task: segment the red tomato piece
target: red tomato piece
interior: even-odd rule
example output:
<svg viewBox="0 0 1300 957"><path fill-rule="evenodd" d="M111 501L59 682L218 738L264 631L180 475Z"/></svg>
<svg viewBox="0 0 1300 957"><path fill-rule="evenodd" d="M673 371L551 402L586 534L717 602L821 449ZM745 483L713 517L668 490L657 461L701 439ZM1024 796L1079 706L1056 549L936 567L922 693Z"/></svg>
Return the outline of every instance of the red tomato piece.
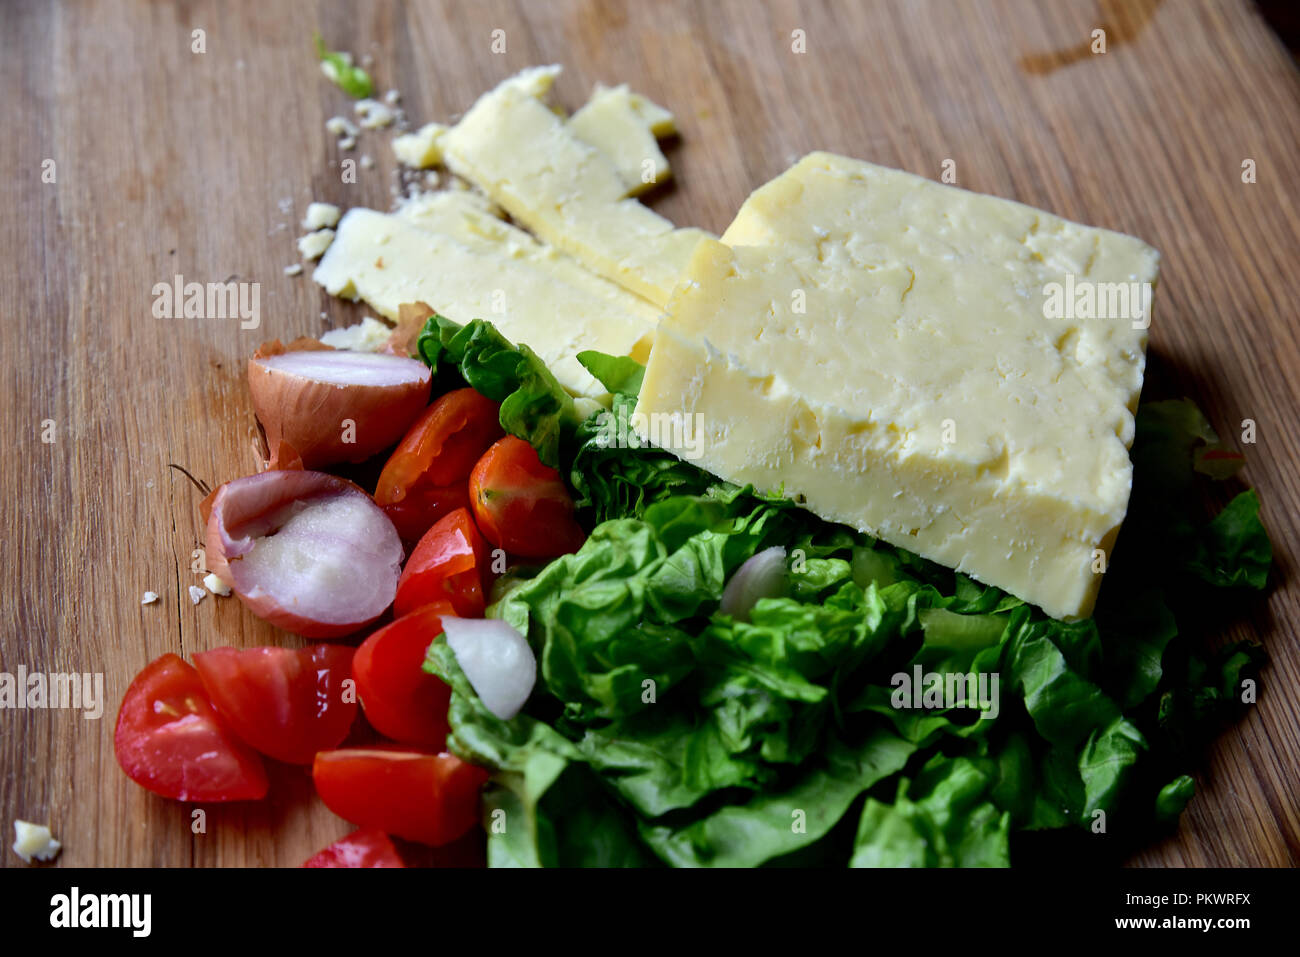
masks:
<svg viewBox="0 0 1300 957"><path fill-rule="evenodd" d="M479 457L503 432L499 422L499 406L470 387L441 395L416 421L390 457L379 478L374 499L387 512L405 541L417 540L441 517L456 508L468 506L464 484Z"/></svg>
<svg viewBox="0 0 1300 957"><path fill-rule="evenodd" d="M439 678L422 670L428 647L442 631L441 616L456 614L449 601L436 601L400 618L372 634L355 652L352 668L363 710L369 723L382 734L396 741L440 751L444 749L448 730L447 711L450 698L450 687Z"/></svg>
<svg viewBox="0 0 1300 957"><path fill-rule="evenodd" d="M120 766L133 781L162 796L182 801L207 802L260 799L267 793L268 781L261 757L227 729L210 702L196 670L175 654L165 654L140 671L127 690L117 720L114 736L115 753Z"/></svg>
<svg viewBox="0 0 1300 957"><path fill-rule="evenodd" d="M436 486L421 484L409 490L402 501L380 506L393 523L404 543L416 542L442 517L459 508L470 508L467 481L463 479L453 485L445 486Z"/></svg>
<svg viewBox="0 0 1300 957"><path fill-rule="evenodd" d="M362 828L335 842L305 862L302 868L405 868L405 864L390 838L384 832L371 828Z"/></svg>
<svg viewBox="0 0 1300 957"><path fill-rule="evenodd" d="M353 648L341 645L319 644L303 649L265 647L242 650L225 647L193 654L194 661L206 693L225 722L243 741L265 755L290 764L310 764L316 752L337 747L348 734L358 709L354 696L345 695L344 682L351 676Z"/></svg>
<svg viewBox="0 0 1300 957"><path fill-rule="evenodd" d="M479 791L488 778L486 770L464 762L448 752L436 755L400 749L344 749L318 753L313 766L313 779L319 796L334 813L360 826L376 828L394 836L436 847L455 841L475 826L479 818Z"/></svg>
<svg viewBox="0 0 1300 957"><path fill-rule="evenodd" d="M514 436L508 436L496 442L477 463L470 476L469 489L474 516L484 537L510 554L533 558L550 558L576 551L585 539L585 534L574 518L574 504L559 472L542 464L531 444Z"/></svg>
<svg viewBox="0 0 1300 957"><path fill-rule="evenodd" d="M401 617L427 604L439 601L449 601L458 617L481 617L485 607L484 595L489 576L489 550L469 511L461 508L443 517L428 530L412 552L400 577L393 606L395 615Z"/></svg>

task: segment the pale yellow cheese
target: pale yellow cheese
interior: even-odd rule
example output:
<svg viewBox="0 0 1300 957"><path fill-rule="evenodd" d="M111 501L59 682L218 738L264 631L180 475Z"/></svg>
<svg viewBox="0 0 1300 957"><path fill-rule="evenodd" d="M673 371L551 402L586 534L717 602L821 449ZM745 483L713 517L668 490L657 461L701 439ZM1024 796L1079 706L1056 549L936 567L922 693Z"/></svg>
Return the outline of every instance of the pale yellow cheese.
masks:
<svg viewBox="0 0 1300 957"><path fill-rule="evenodd" d="M440 142L447 129L445 125L430 122L418 130L395 137L391 144L395 157L405 166L415 169L425 169L441 164L442 156Z"/></svg>
<svg viewBox="0 0 1300 957"><path fill-rule="evenodd" d="M492 322L509 340L529 345L546 362L563 386L577 395L601 396L604 390L573 357L587 348L644 360L653 331L654 309L619 287L591 274L522 231L492 217L488 208L469 192L445 192L397 215L359 208L348 211L339 224L336 237L312 277L332 295L364 300L383 316L395 320L401 303L424 301L460 324L478 317Z"/></svg>
<svg viewBox="0 0 1300 957"><path fill-rule="evenodd" d="M614 163L625 186L625 195L634 196L668 180L671 175L669 164L658 144L652 125L656 120L662 124L665 113L671 123L671 114L642 97L636 98L624 84L615 88L597 87L589 101L568 120L568 126L580 139L604 153Z"/></svg>
<svg viewBox="0 0 1300 957"><path fill-rule="evenodd" d="M476 184L519 223L594 272L634 292L658 307L666 302L697 241L709 235L698 229L681 229L633 199L626 198L627 185L614 162L600 150L583 141L533 93L539 85L512 78L483 96L441 140L445 162L452 171Z"/></svg>
<svg viewBox="0 0 1300 957"><path fill-rule="evenodd" d="M821 153L810 155L750 197L721 241L700 243L658 330L637 411L643 436L650 416L699 413L705 436L696 463L724 478L805 497L811 510L1008 590L1060 618L1088 615L1129 499L1134 411L1141 387L1148 316L1066 320L1045 318L1045 291L1051 283L1155 283L1159 254L1138 239L1072 223L1022 205L957 189L859 161Z"/></svg>

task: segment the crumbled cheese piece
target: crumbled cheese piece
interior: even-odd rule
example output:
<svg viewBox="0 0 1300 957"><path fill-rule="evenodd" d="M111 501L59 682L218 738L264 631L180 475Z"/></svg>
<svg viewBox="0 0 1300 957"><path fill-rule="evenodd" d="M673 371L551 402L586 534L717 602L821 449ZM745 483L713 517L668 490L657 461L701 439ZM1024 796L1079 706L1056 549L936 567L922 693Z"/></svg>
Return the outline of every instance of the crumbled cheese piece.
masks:
<svg viewBox="0 0 1300 957"><path fill-rule="evenodd" d="M188 589L189 595L193 604L197 605L205 596L206 592L202 588L192 585Z"/></svg>
<svg viewBox="0 0 1300 957"><path fill-rule="evenodd" d="M213 594L223 597L228 597L231 593L231 587L214 573L209 573L203 579L203 583L207 590Z"/></svg>
<svg viewBox="0 0 1300 957"><path fill-rule="evenodd" d="M413 133L409 133L393 138L392 147L395 157L405 166L417 169L423 169L440 164L442 160L440 141L449 128L439 123L430 123Z"/></svg>
<svg viewBox="0 0 1300 957"><path fill-rule="evenodd" d="M425 173L424 180L426 185L431 189L435 189L439 186L441 179L439 174L435 170L430 170Z"/></svg>
<svg viewBox="0 0 1300 957"><path fill-rule="evenodd" d="M355 136L348 135L338 140L338 145L341 150L352 150L356 145L356 140Z"/></svg>
<svg viewBox="0 0 1300 957"><path fill-rule="evenodd" d="M384 96L384 102L391 106L396 106L401 100L401 93L396 89L389 89Z"/></svg>
<svg viewBox="0 0 1300 957"><path fill-rule="evenodd" d="M374 167L375 163L372 157L368 154L363 154L360 158L360 166L364 169L370 169Z"/></svg>
<svg viewBox="0 0 1300 957"><path fill-rule="evenodd" d="M152 591L146 591L143 595L141 602L142 605L152 604L159 600L159 595Z"/></svg>
<svg viewBox="0 0 1300 957"><path fill-rule="evenodd" d="M335 116L327 120L325 125L328 132L337 137L348 136L355 136L359 131L357 127L349 120L345 117L341 116Z"/></svg>
<svg viewBox="0 0 1300 957"><path fill-rule="evenodd" d="M301 224L304 229L311 230L318 230L325 227L332 227L336 225L341 215L340 207L328 203L318 202L312 202L308 207L304 218Z"/></svg>
<svg viewBox="0 0 1300 957"><path fill-rule="evenodd" d="M357 101L354 105L354 111L360 118L360 125L362 129L378 129L391 125L396 117L395 111L389 106L377 100L368 98Z"/></svg>
<svg viewBox="0 0 1300 957"><path fill-rule="evenodd" d="M299 238L297 245L302 258L309 260L318 259L326 250L334 239L335 234L334 230L326 228L306 235Z"/></svg>
<svg viewBox="0 0 1300 957"><path fill-rule="evenodd" d="M341 350L363 352L378 352L385 346L393 331L385 324L371 317L366 317L361 323L344 328L331 330L321 335L320 342Z"/></svg>
<svg viewBox="0 0 1300 957"><path fill-rule="evenodd" d="M14 821L15 841L12 846L15 853L28 864L34 859L44 861L52 860L59 852L62 846L60 842L54 839L49 827L20 820Z"/></svg>
<svg viewBox="0 0 1300 957"><path fill-rule="evenodd" d="M283 272L285 276L294 277L302 274L303 268L301 264L296 263L288 266L284 267Z"/></svg>

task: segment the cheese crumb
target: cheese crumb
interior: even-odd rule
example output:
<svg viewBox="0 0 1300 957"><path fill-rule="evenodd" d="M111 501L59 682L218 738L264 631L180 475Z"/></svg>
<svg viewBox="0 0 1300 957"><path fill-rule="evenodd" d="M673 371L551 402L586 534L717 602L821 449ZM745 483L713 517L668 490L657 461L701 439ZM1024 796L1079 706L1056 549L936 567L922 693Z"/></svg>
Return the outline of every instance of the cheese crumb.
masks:
<svg viewBox="0 0 1300 957"><path fill-rule="evenodd" d="M231 587L221 579L214 573L209 573L203 579L203 583L207 590L213 594L223 597L228 597L231 593Z"/></svg>
<svg viewBox="0 0 1300 957"><path fill-rule="evenodd" d="M150 591L146 591L143 595L141 602L142 605L146 605L154 603L159 600L159 596L157 593Z"/></svg>
<svg viewBox="0 0 1300 957"><path fill-rule="evenodd" d="M283 271L284 275L291 277L297 276L302 274L303 268L301 264L296 263L288 266L284 267Z"/></svg>
<svg viewBox="0 0 1300 957"><path fill-rule="evenodd" d="M375 163L372 157L368 154L363 154L360 158L360 166L364 169L370 169L374 167Z"/></svg>
<svg viewBox="0 0 1300 957"><path fill-rule="evenodd" d="M354 105L354 112L358 115L361 128L366 130L383 128L392 124L396 117L396 113L391 107L377 100L368 98L357 101Z"/></svg>
<svg viewBox="0 0 1300 957"><path fill-rule="evenodd" d="M391 106L396 106L401 100L401 93L396 89L389 89L384 96L384 102Z"/></svg>
<svg viewBox="0 0 1300 957"><path fill-rule="evenodd" d="M386 345L393 331L385 324L371 317L366 317L361 323L344 328L331 330L320 336L320 342L340 350L362 352L378 352Z"/></svg>
<svg viewBox="0 0 1300 957"><path fill-rule="evenodd" d="M188 589L189 595L193 604L196 605L205 597L206 593L202 588L192 585Z"/></svg>
<svg viewBox="0 0 1300 957"><path fill-rule="evenodd" d="M325 125L327 132L337 137L350 136L355 137L359 131L357 127L349 120L345 117L341 116L335 116L327 120Z"/></svg>
<svg viewBox="0 0 1300 957"><path fill-rule="evenodd" d="M355 136L348 135L338 140L338 145L341 150L352 150L356 145L356 140Z"/></svg>
<svg viewBox="0 0 1300 957"><path fill-rule="evenodd" d="M34 858L41 861L51 861L59 852L62 846L60 842L54 839L50 827L19 820L14 821L15 841L12 847L15 853L29 864Z"/></svg>
<svg viewBox="0 0 1300 957"><path fill-rule="evenodd" d="M327 228L302 236L297 243L300 254L304 259L311 260L318 259L326 250L334 239L335 231Z"/></svg>
<svg viewBox="0 0 1300 957"><path fill-rule="evenodd" d="M308 206L303 220L301 224L304 229L311 230L318 230L325 227L333 227L339 221L341 214L340 208L332 204L320 202L312 202Z"/></svg>
<svg viewBox="0 0 1300 957"><path fill-rule="evenodd" d="M409 133L393 138L392 147L395 157L405 166L416 169L423 169L440 164L442 160L441 140L449 128L439 123L430 123L413 133Z"/></svg>

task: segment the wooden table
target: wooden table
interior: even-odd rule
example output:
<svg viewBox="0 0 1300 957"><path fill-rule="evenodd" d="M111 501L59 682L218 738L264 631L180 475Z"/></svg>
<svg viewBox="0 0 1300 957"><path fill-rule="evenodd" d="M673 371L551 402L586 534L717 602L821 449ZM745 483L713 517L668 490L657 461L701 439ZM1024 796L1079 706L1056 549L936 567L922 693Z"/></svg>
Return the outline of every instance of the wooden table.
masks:
<svg viewBox="0 0 1300 957"><path fill-rule="evenodd" d="M112 757L113 715L131 676L160 653L299 641L258 621L234 599L189 600L191 553L200 536L195 489L167 465L176 462L213 484L254 470L252 417L243 362L257 343L357 321L366 310L330 299L307 278L284 276L308 201L389 207L395 171L387 134L365 133L354 153L341 154L323 124L351 104L319 74L309 40L317 27L331 44L371 56L379 89L398 88L411 121L448 120L502 78L529 64L564 63L557 98L576 109L595 82L626 82L677 112L683 137L670 154L678 184L651 201L675 222L722 230L747 193L812 148L830 149L937 178L951 160L959 184L1144 237L1165 254L1151 347L1153 378L1195 397L1234 442L1246 417L1258 423L1245 477L1258 488L1277 551L1278 586L1239 628L1265 639L1273 656L1258 707L1215 746L1178 835L1137 855L1137 865L1296 865L1300 851L1295 793L1300 767L1297 546L1300 511L1297 338L1300 153L1300 73L1251 4L1235 2L775 3L453 2L387 5L196 0L184 4L123 2L8 5L0 37L6 128L0 147L5 179L0 264L0 424L10 446L0 461L4 540L0 670L103 672L108 706L97 722L72 711L0 711L0 807L6 834L14 817L53 822L67 865L294 865L350 829L315 800L305 771L281 768L273 774L274 802L207 809L206 833L192 833L190 807L155 798L125 779ZM260 282L261 328L241 329L239 321L155 318L153 287L179 274L188 280ZM345 185L339 159L365 154L376 163ZM1093 28L1106 29L1107 52L1091 52ZM505 52L492 52L493 30L504 30ZM139 604L146 589L163 596L157 605Z"/></svg>

